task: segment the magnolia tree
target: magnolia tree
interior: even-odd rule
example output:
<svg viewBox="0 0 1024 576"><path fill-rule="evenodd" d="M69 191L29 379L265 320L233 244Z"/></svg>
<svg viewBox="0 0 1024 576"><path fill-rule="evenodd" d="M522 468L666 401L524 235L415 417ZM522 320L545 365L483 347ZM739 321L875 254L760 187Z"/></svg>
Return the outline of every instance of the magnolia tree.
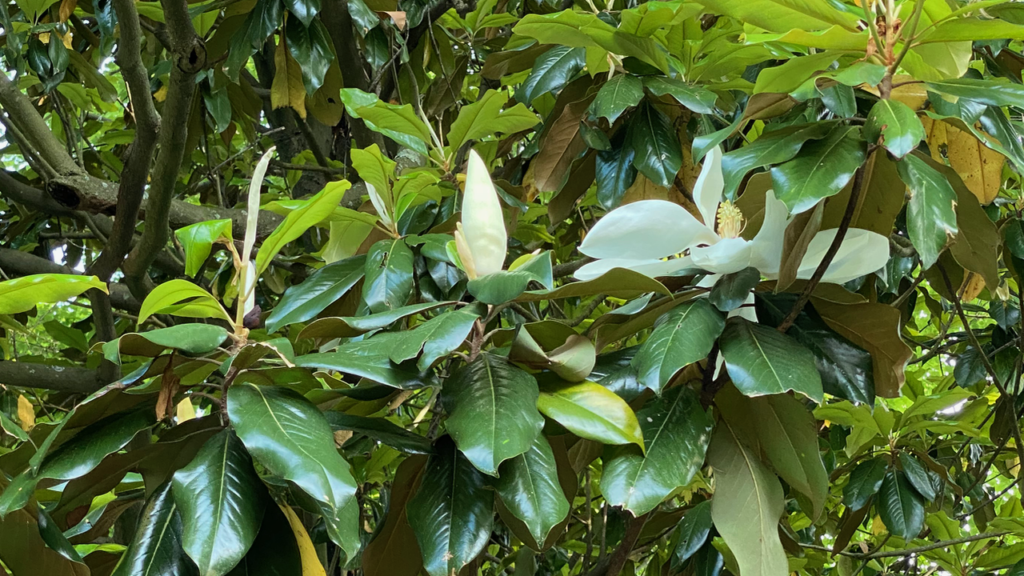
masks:
<svg viewBox="0 0 1024 576"><path fill-rule="evenodd" d="M1024 226L1024 125L1024 5L1004 0L566 0L17 0L0 10L0 160L0 575L5 576L454 576L475 575L823 576L1024 574L1024 508L1021 504Z"/></svg>

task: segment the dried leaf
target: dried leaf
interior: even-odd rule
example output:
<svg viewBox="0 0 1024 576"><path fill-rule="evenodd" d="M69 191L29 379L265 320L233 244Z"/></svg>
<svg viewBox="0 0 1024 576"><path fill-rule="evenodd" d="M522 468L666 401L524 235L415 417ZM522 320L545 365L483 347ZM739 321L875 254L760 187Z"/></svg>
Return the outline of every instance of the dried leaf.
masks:
<svg viewBox="0 0 1024 576"><path fill-rule="evenodd" d="M276 70L271 89L271 102L273 109L291 106L303 120L306 116L305 100L306 94L303 82L300 64L292 57L283 38L281 38L276 48L274 57Z"/></svg>
<svg viewBox="0 0 1024 576"><path fill-rule="evenodd" d="M26 432L31 431L35 426L35 412L34 407L30 401L23 395L19 395L18 400L18 407L17 414L20 426Z"/></svg>

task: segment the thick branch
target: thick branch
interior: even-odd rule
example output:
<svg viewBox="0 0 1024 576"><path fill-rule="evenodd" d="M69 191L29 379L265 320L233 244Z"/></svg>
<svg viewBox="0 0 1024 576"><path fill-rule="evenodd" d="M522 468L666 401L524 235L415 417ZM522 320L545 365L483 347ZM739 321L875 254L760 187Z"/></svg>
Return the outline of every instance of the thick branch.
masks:
<svg viewBox="0 0 1024 576"><path fill-rule="evenodd" d="M106 281L119 266L131 248L138 213L141 206L160 127L160 120L150 95L148 73L141 59L141 32L138 15L133 0L114 0L113 5L119 21L120 37L116 59L129 90L136 122L136 136L129 149L117 194L116 217L109 239L101 254L90 268L90 272Z"/></svg>
<svg viewBox="0 0 1024 576"><path fill-rule="evenodd" d="M0 74L0 105L7 113L12 123L17 126L29 145L46 160L49 165L60 174L71 174L80 173L81 169L68 154L63 144L53 135L45 121L29 100L5 74Z"/></svg>
<svg viewBox="0 0 1024 576"><path fill-rule="evenodd" d="M67 367L11 361L0 361L0 381L6 385L18 387L42 389L64 392L85 394L93 392L109 383L100 377L98 371L77 367Z"/></svg>

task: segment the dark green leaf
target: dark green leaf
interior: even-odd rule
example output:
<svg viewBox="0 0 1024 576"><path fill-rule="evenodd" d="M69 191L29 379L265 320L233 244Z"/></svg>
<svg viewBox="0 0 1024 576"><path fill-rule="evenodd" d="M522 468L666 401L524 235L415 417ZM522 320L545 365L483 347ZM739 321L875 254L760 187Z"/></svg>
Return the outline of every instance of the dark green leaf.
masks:
<svg viewBox="0 0 1024 576"><path fill-rule="evenodd" d="M843 503L852 510L859 510L868 504L870 500L880 489L889 466L882 458L875 458L860 463L851 472L849 481L843 492Z"/></svg>
<svg viewBox="0 0 1024 576"><path fill-rule="evenodd" d="M295 358L295 365L299 367L333 370L371 380L390 387L410 389L420 387L422 382L418 374L400 367L389 359L390 348L399 338L398 334L388 333L378 335L372 339L354 342L341 346L333 352L310 354Z"/></svg>
<svg viewBox="0 0 1024 576"><path fill-rule="evenodd" d="M286 34L288 47L292 55L300 65L303 81L307 94L311 95L323 85L324 79L334 58L334 54L331 48L331 42L324 24L318 19L302 24L290 20L286 27ZM297 3L310 2L311 0L290 0ZM320 0L312 0L316 4Z"/></svg>
<svg viewBox="0 0 1024 576"><path fill-rule="evenodd" d="M271 333L288 324L308 321L339 299L364 276L366 256L359 255L322 267L299 284L288 288L271 312L266 321L266 330Z"/></svg>
<svg viewBox="0 0 1024 576"><path fill-rule="evenodd" d="M753 267L748 267L738 272L722 275L715 283L709 295L709 301L722 312L730 312L745 304L752 291L760 281L761 277L759 271Z"/></svg>
<svg viewBox="0 0 1024 576"><path fill-rule="evenodd" d="M536 380L532 376L497 356L482 353L476 360L460 369L445 382L441 398L448 413L447 429L465 457L484 473L495 476L501 462L527 452L543 427L544 419L536 410L538 391Z"/></svg>
<svg viewBox="0 0 1024 576"><path fill-rule="evenodd" d="M180 515L171 492L171 483L167 482L154 492L140 514L136 533L113 575L114 576L185 576L198 575L198 570L182 549L182 523Z"/></svg>
<svg viewBox="0 0 1024 576"><path fill-rule="evenodd" d="M424 561L424 568L430 576L448 576L459 571L482 551L490 538L493 522L493 492L487 488L487 477L481 473L457 450L454 442L446 435L437 442L434 455L430 456L418 492L407 504L408 519L416 536Z"/></svg>
<svg viewBox="0 0 1024 576"><path fill-rule="evenodd" d="M320 10L320 0L284 0L289 12L306 26L309 26L317 14Z"/></svg>
<svg viewBox="0 0 1024 576"><path fill-rule="evenodd" d="M239 73L250 57L279 26L282 20L282 0L257 0L256 4L249 13L241 28L231 37L229 53L224 66L225 73L233 80L237 81ZM294 0L299 3L304 0Z"/></svg>
<svg viewBox="0 0 1024 576"><path fill-rule="evenodd" d="M278 506L271 503L267 507L256 539L246 555L228 576L303 576L303 566L298 544L287 518Z"/></svg>
<svg viewBox="0 0 1024 576"><path fill-rule="evenodd" d="M901 451L898 457L903 473L911 486L923 497L929 502L934 501L938 494L932 484L928 471L915 456L905 451Z"/></svg>
<svg viewBox="0 0 1024 576"><path fill-rule="evenodd" d="M358 535L358 513L355 495L356 484L349 470L349 465L335 450L332 431L319 410L307 400L290 390L277 387L262 388L250 383L232 385L228 394L228 413L233 427L251 454L272 473L291 481L317 502L332 540L342 548L349 557L354 557L360 546Z"/></svg>
<svg viewBox="0 0 1024 576"><path fill-rule="evenodd" d="M496 491L504 504L514 515L525 523L535 541L543 543L552 529L566 518L570 510L570 505L559 483L556 461L550 444L544 436L538 435L531 446L526 452L502 463L499 478L493 482Z"/></svg>
<svg viewBox="0 0 1024 576"><path fill-rule="evenodd" d="M815 367L813 354L792 339L767 326L752 323L740 317L735 317L728 320L720 341L721 351L730 377L737 388L747 396L757 396L782 393L792 390L800 393L817 402L821 403L823 391L820 377Z"/></svg>
<svg viewBox="0 0 1024 576"><path fill-rule="evenodd" d="M530 106L534 99L549 92L558 92L582 69L585 63L585 49L566 46L555 46L539 57L534 63L532 71L520 87L516 94L516 100Z"/></svg>
<svg viewBox="0 0 1024 576"><path fill-rule="evenodd" d="M204 575L221 576L232 570L245 555L256 538L266 506L265 488L253 468L252 463L241 442L231 430L224 430L206 442L191 463L174 474L172 491L183 522L182 547Z"/></svg>
<svg viewBox="0 0 1024 576"><path fill-rule="evenodd" d="M906 541L910 541L918 535L923 527L925 514L924 505L917 492L913 489L903 473L895 471L890 471L885 475L879 493L878 512L884 524L892 534Z"/></svg>
<svg viewBox="0 0 1024 576"><path fill-rule="evenodd" d="M701 406L697 394L687 387L679 386L667 391L661 399L647 403L637 416L641 426L646 447L646 454L631 446L615 447L604 459L604 470L601 477L601 491L610 505L622 506L638 517L654 509L677 488L687 485L702 466L714 422Z"/></svg>
<svg viewBox="0 0 1024 576"><path fill-rule="evenodd" d="M686 366L707 356L725 326L725 320L722 314L711 305L707 299L697 299L690 303L684 304L673 309L660 319L651 335L634 358L632 364L637 370L639 382L659 395L673 376Z"/></svg>
<svg viewBox="0 0 1024 576"><path fill-rule="evenodd" d="M776 197L785 203L793 215L813 208L820 200L839 194L865 160L865 149L858 127L844 127L835 129L826 139L808 145L802 149L796 158L771 169L773 187Z"/></svg>
<svg viewBox="0 0 1024 576"><path fill-rule="evenodd" d="M324 339L343 338L351 338L372 331L383 329L402 319L436 308L455 304L454 300L444 302L429 302L404 306L395 309L364 316L348 317L330 317L317 320L311 323L299 333L299 338L320 338Z"/></svg>
<svg viewBox="0 0 1024 576"><path fill-rule="evenodd" d="M462 345L480 316L481 309L474 306L444 312L411 330L404 332L392 348L390 354L391 361L400 363L420 355L417 366L421 371L426 371L438 360L443 358Z"/></svg>
<svg viewBox="0 0 1024 576"><path fill-rule="evenodd" d="M372 246L367 254L365 265L365 281L363 285L363 298L371 312L377 313L398 308L405 305L411 296L413 287L413 253L402 239L380 240Z"/></svg>
<svg viewBox="0 0 1024 576"><path fill-rule="evenodd" d="M725 182L725 197L729 198L733 197L746 174L754 169L791 160L798 152L807 140L825 138L834 124L826 122L820 123L804 124L778 129L764 134L750 144L726 153L722 157L722 169Z"/></svg>
<svg viewBox="0 0 1024 576"><path fill-rule="evenodd" d="M600 205L607 210L611 210L619 205L626 192L633 184L636 178L637 171L633 163L635 151L629 138L627 129L621 128L612 139L610 149L597 152L596 156L595 171L597 190L597 198Z"/></svg>
<svg viewBox="0 0 1024 576"><path fill-rule="evenodd" d="M325 418L333 430L349 430L365 435L404 452L412 454L432 454L432 447L428 439L404 429L384 418L373 418L334 411L329 411L324 413Z"/></svg>
<svg viewBox="0 0 1024 576"><path fill-rule="evenodd" d="M673 566L679 567L703 546L709 535L712 527L711 506L710 501L704 501L687 510L683 518L676 527L673 538L676 543L673 553Z"/></svg>
<svg viewBox="0 0 1024 576"><path fill-rule="evenodd" d="M653 106L649 104L640 108L631 119L628 138L629 144L635 151L633 162L635 167L657 185L665 187L672 186L676 175L682 166L682 152L680 142L670 120Z"/></svg>

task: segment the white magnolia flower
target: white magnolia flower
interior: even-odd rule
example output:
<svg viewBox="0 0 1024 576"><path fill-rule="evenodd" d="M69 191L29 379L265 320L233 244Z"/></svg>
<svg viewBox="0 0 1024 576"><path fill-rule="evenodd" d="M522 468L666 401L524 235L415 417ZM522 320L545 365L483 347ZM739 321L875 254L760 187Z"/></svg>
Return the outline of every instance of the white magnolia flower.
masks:
<svg viewBox="0 0 1024 576"><path fill-rule="evenodd" d="M472 279L502 270L507 251L507 235L504 223L504 218L498 196L486 165L477 153L471 149L469 154L465 190L462 203L461 220L458 224L455 236L457 251L468 277Z"/></svg>
<svg viewBox="0 0 1024 576"><path fill-rule="evenodd" d="M756 236L749 241L741 237L745 217L734 203L723 199L724 181L721 166L722 151L717 147L708 153L694 188L694 200L703 219L703 223L680 205L662 200L648 200L632 203L611 211L592 228L579 248L581 252L598 260L579 268L575 275L580 280L594 279L614 268L627 268L651 277L668 276L690 269L700 269L712 274L699 284L711 287L720 275L733 273L752 266L768 279L777 278L780 268L785 230L790 220L785 204L777 199L771 189L766 193L764 221ZM823 282L842 283L881 269L889 259L889 243L886 237L867 230L851 228L822 278ZM799 279L810 279L838 232L832 229L819 232L810 242L797 273Z"/></svg>

